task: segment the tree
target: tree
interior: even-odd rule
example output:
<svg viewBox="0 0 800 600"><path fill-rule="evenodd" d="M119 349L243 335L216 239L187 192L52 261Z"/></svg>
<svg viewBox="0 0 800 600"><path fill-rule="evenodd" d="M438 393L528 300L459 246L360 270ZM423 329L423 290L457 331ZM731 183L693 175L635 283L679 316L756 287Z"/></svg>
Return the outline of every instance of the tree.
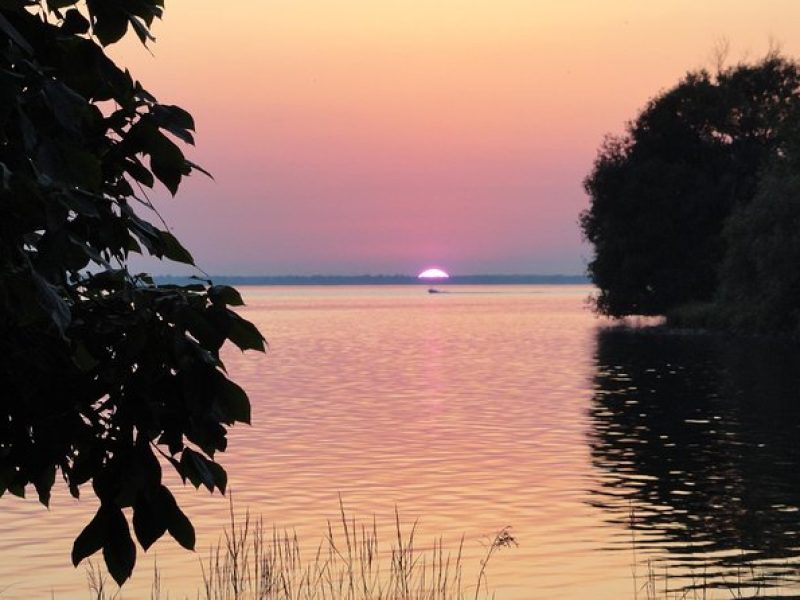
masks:
<svg viewBox="0 0 800 600"><path fill-rule="evenodd" d="M712 75L705 71L686 74L682 82L650 101L623 136L607 138L599 153L593 169L584 184L592 203L579 219L585 238L594 245L594 257L589 266L589 275L600 290L596 308L602 313L616 317L632 314L663 314L688 303L710 301L718 289L720 266L728 244L722 230L731 212L750 203L755 196L761 171L779 152L782 127L800 107L800 69L796 63L773 53L756 64L731 66Z"/></svg>
<svg viewBox="0 0 800 600"><path fill-rule="evenodd" d="M244 390L226 377L219 351L226 339L242 349L264 350L264 340L256 328L229 308L243 303L235 289L201 282L188 286L156 286L148 275L130 273L126 265L130 253L141 253L192 265L194 259L164 225L160 228L141 216L142 211L158 215L143 190L160 182L174 195L184 177L201 168L186 159L178 143L193 144L194 119L181 108L161 103L107 57L103 48L123 37L130 28L144 44L152 39L149 27L162 14L163 0L0 0L0 357L0 492L24 496L31 485L45 506L59 475L76 498L88 483L101 503L97 513L73 543L72 558L75 564L101 549L109 572L120 585L130 576L137 556L127 517L132 514L133 532L145 551L167 531L185 548L194 548L195 530L162 480L162 464L171 464L185 481L225 493L227 475L214 456L227 448L227 426L250 421L250 405Z"/></svg>
<svg viewBox="0 0 800 600"><path fill-rule="evenodd" d="M800 262L800 146L800 127L796 120L792 126L784 127L784 141L776 158L765 168L753 201L735 210L727 220L723 233L727 249L720 271L720 282L714 308L734 329L755 332L780 332L800 336L800 272L797 267Z"/></svg>

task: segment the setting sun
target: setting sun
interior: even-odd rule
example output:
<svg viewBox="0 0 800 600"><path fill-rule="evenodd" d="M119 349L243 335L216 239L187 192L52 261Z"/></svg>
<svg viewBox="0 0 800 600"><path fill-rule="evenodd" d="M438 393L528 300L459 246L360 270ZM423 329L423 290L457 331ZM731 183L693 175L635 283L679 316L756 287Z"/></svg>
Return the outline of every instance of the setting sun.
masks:
<svg viewBox="0 0 800 600"><path fill-rule="evenodd" d="M420 273L418 276L419 279L444 279L449 278L449 274L442 270L438 268L429 268Z"/></svg>

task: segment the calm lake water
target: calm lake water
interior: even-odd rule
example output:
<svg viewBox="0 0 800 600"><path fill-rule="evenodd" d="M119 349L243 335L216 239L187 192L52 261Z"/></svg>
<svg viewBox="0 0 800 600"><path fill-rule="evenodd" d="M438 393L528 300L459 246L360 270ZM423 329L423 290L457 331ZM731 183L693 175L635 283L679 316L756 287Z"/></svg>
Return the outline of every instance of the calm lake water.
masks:
<svg viewBox="0 0 800 600"><path fill-rule="evenodd" d="M466 556L465 581L471 581L490 535L509 524L520 547L502 550L489 564L489 581L499 599L634 598L653 572L660 586L715 585L780 576L783 595L800 593L794 584L800 550L800 351L780 344L699 336L615 331L585 308L591 289L583 286L443 287L454 293L429 295L424 287L252 287L243 289L248 306L242 312L262 329L271 344L269 354L226 352L229 373L247 389L253 403L253 427L235 426L223 464L228 468L237 510L249 509L271 523L294 530L314 548L325 532L326 520L337 518L339 493L350 513L376 522L390 545L395 506L408 527L418 519L417 544L424 546L440 535L454 551L464 535ZM87 598L85 569L70 566L70 544L97 508L89 493L78 503L62 490L47 511L32 499L2 498L0 508L0 598ZM154 558L162 571L162 586L172 598L193 597L200 584L200 560L228 519L228 500L186 487L175 495L198 528L198 554L186 552L168 537L140 556L136 576L123 590L122 598L148 597ZM709 597L730 598L727 590L711 590Z"/></svg>

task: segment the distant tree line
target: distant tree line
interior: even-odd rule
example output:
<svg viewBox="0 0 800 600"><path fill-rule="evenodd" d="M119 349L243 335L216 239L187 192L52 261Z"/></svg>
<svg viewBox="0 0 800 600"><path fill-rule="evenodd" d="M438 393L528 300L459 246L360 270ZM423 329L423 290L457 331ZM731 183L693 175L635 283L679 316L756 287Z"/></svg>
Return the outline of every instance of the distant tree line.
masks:
<svg viewBox="0 0 800 600"><path fill-rule="evenodd" d="M315 285L427 285L481 285L584 284L589 282L584 275L526 275L522 274L500 275L452 275L446 280L420 280L417 276L409 275L395 274L393 275L310 275L258 276L228 276L222 275L212 277L216 283L236 286L251 285ZM188 284L193 282L190 278L178 276L156 276L155 281L160 284Z"/></svg>
<svg viewBox="0 0 800 600"><path fill-rule="evenodd" d="M579 219L585 237L594 247L594 256L588 267L589 276L600 290L595 309L614 318L629 315L665 315L672 324L733 329L754 332L787 332L800 335L800 76L799 63L774 51L756 63L688 73L677 85L652 99L622 135L605 139L592 170L584 184L592 203Z"/></svg>

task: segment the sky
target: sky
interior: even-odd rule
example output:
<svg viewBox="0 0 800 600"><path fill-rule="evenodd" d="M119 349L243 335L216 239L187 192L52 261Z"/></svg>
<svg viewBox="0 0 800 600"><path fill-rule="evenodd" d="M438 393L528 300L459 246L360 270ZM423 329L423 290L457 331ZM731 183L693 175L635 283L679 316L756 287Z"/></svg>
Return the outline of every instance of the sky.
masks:
<svg viewBox="0 0 800 600"><path fill-rule="evenodd" d="M576 220L589 201L581 186L605 134L619 134L650 98L676 83L689 70L714 67L716 50L727 45L729 62L759 58L776 42L787 55L800 56L800 3L795 0L676 0L652 2L637 0L238 0L235 4L208 0L169 0L149 51L132 38L111 50L112 57L130 70L161 102L180 105L195 115L198 143L187 155L214 174L213 182L198 173L185 181L176 199L160 188L151 195L170 226L207 273L249 275L414 273L434 265L456 274L583 273L592 249L582 241ZM184 273L178 265L146 263L145 268L156 273Z"/></svg>

